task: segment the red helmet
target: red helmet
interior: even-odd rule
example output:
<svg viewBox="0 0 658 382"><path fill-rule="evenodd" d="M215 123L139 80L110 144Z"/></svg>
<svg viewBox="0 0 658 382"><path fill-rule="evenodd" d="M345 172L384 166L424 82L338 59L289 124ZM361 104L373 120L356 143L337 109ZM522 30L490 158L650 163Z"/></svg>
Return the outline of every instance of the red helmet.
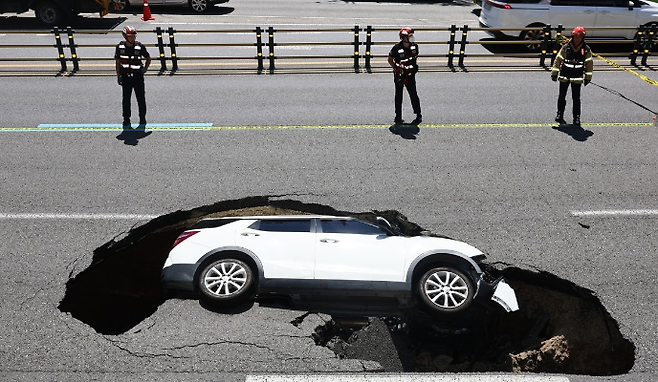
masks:
<svg viewBox="0 0 658 382"><path fill-rule="evenodd" d="M399 36L401 40L403 37L404 36L412 36L414 33L414 29L410 27L403 27L399 32Z"/></svg>
<svg viewBox="0 0 658 382"><path fill-rule="evenodd" d="M131 26L125 26L122 31L123 35L129 35L127 34L136 35L137 33L137 32L135 28Z"/></svg>
<svg viewBox="0 0 658 382"><path fill-rule="evenodd" d="M580 36L585 37L586 33L585 28L581 26L578 26L574 28L571 34L572 38L574 36Z"/></svg>

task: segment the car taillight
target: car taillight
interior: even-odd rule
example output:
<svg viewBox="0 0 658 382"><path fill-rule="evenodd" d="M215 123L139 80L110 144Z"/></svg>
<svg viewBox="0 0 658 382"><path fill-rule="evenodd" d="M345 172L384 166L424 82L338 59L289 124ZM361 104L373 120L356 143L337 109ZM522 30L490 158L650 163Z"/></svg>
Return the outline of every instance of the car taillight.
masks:
<svg viewBox="0 0 658 382"><path fill-rule="evenodd" d="M512 9L511 5L507 3L497 1L493 0L485 0L486 2L487 3L494 7L504 9Z"/></svg>
<svg viewBox="0 0 658 382"><path fill-rule="evenodd" d="M180 234L175 241L173 245L172 249L182 242L183 241L201 231L196 230L198 231L186 231Z"/></svg>

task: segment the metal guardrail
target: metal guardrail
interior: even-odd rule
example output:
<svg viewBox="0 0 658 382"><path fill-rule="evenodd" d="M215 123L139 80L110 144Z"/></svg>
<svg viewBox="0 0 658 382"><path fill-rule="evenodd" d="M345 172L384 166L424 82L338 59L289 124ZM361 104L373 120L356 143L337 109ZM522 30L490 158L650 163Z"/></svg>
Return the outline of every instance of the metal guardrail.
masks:
<svg viewBox="0 0 658 382"><path fill-rule="evenodd" d="M389 49L396 41L377 41L374 36L390 36L397 32L398 28L376 28L369 26L362 28L357 25L352 28L308 29L265 28L222 30L187 30L177 31L172 26L165 30L159 27L153 30L156 42L145 46L156 49L157 54L152 53L153 63L160 62L160 73L168 71L173 74L180 70L179 63L184 61L209 62L226 67L229 61L237 63L229 66L243 70L253 70L257 73L275 73L280 63L305 62L307 66L324 69L333 68L341 70L368 71L379 68L389 69L385 59ZM541 40L469 40L469 32L478 31L493 32L492 28L472 28L467 25L460 27L453 25L446 28L416 28L417 32L447 33L447 39L423 40L418 42L423 48L422 58L427 59L437 59L435 65L453 69L466 67L466 58L496 57L537 59L539 67L546 67L546 61L552 63L558 47L553 43L554 33L561 33L564 29L561 25L555 28L548 26L543 28ZM81 40L90 40L93 35L109 33L104 31L75 31L69 27L63 30L55 27L51 32L55 39L54 45L42 44L24 45L0 44L0 54L3 48L11 48L14 53L17 48L42 49L55 47L57 58L39 57L0 57L0 62L59 62L59 74L67 72L73 74L81 70L81 62L114 61L113 54L108 56L107 52L114 52L115 44L76 43L76 36ZM641 65L647 65L647 58L653 55L650 50L656 40L657 28L638 27L633 50L627 54L607 56L630 58L630 65L637 66L637 59L641 58ZM496 46L503 45L521 45L534 44L540 47L539 53L466 53L468 45ZM300 48L311 50L331 48L332 52L337 48L341 49L338 53L308 54L280 54L281 49ZM185 35L215 34L219 42L203 43L181 41ZM103 53L96 56L80 57L79 50L90 52L92 48L103 48ZM208 52L212 55L179 54L184 49ZM32 31L3 31L4 34L19 34L36 33ZM630 42L623 40L608 40L597 42L609 44ZM307 41L289 41L290 36L304 36ZM320 41L307 39L319 34L324 38ZM382 58L380 66L374 65L372 60ZM330 41L329 34L338 36L336 41ZM513 31L536 30L535 28L521 28ZM374 52L379 47L386 47L386 51ZM231 55L217 54L228 51L235 53ZM114 65L107 68L113 71Z"/></svg>

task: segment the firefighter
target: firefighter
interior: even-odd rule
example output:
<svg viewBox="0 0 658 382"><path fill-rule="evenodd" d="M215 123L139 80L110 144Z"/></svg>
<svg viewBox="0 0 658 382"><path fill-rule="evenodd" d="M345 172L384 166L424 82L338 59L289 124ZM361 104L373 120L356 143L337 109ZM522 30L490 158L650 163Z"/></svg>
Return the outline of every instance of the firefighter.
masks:
<svg viewBox="0 0 658 382"><path fill-rule="evenodd" d="M402 113L403 87L406 87L410 98L413 110L416 116L412 123L414 125L420 124L422 120L420 101L417 93L415 75L418 70L417 62L418 52L418 47L414 40L414 29L406 26L399 31L400 42L394 45L389 53L388 60L389 65L394 69L395 93L395 124L403 124Z"/></svg>
<svg viewBox="0 0 658 382"><path fill-rule="evenodd" d="M146 124L146 109L144 75L151 63L151 58L146 48L143 44L136 40L136 29L131 26L125 26L122 31L124 41L117 44L115 52L115 65L118 83L122 88L123 127L130 128L131 108L131 96L134 89L139 111L139 127L144 128ZM142 57L146 59L142 63Z"/></svg>
<svg viewBox="0 0 658 382"><path fill-rule="evenodd" d="M573 107L573 125L580 127L581 123L581 104L580 99L581 85L586 85L591 82L593 71L593 59L591 51L585 40L586 30L581 26L574 28L571 34L571 39L565 44L561 48L555 59L551 72L552 81L559 81L559 95L557 103L557 114L554 120L562 125L566 124L564 117L564 112L566 104L566 94L570 85L571 85Z"/></svg>

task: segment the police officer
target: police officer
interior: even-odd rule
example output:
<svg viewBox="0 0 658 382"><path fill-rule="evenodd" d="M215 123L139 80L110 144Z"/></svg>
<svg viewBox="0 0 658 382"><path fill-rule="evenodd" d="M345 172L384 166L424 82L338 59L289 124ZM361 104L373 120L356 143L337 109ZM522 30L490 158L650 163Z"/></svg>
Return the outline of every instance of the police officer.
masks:
<svg viewBox="0 0 658 382"><path fill-rule="evenodd" d="M143 44L136 40L136 29L131 26L125 26L122 31L125 40L117 44L115 52L115 65L118 83L122 88L123 128L130 128L131 108L131 95L134 88L134 90L138 105L140 122L139 123L140 128L144 128L146 124L146 108L144 78L144 74L150 65L151 61L150 55ZM142 64L142 57L146 59Z"/></svg>
<svg viewBox="0 0 658 382"><path fill-rule="evenodd" d="M388 60L389 65L394 69L395 93L395 124L403 124L402 113L403 87L406 87L410 98L413 110L416 115L416 117L411 124L417 125L421 123L422 119L420 101L417 93L415 75L418 70L417 62L418 52L418 47L413 38L414 29L406 26L399 31L400 42L394 45L389 53Z"/></svg>
<svg viewBox="0 0 658 382"><path fill-rule="evenodd" d="M560 81L559 88L559 95L557 103L557 113L555 121L561 124L566 124L564 117L564 112L566 104L566 92L571 84L573 108L573 125L580 127L581 105L580 98L581 84L587 85L591 81L593 72L593 60L591 51L589 47L585 42L586 30L581 26L574 28L571 34L571 38L567 43L563 45L556 57L551 72L552 81Z"/></svg>

